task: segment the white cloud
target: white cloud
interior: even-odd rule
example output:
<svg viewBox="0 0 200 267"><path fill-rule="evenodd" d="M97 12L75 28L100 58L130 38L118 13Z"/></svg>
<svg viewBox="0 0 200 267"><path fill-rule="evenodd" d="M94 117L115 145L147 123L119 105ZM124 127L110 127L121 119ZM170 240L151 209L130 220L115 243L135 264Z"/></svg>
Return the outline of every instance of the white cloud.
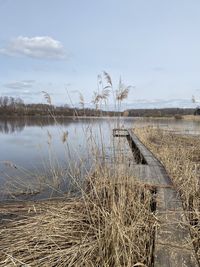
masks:
<svg viewBox="0 0 200 267"><path fill-rule="evenodd" d="M61 59L65 58L65 52L62 43L48 36L29 37L19 36L18 37L12 40L8 43L6 47L0 49L0 54L5 54L11 56L25 56L33 58L44 59Z"/></svg>
<svg viewBox="0 0 200 267"><path fill-rule="evenodd" d="M4 84L4 86L10 89L20 89L31 88L33 85L35 81L33 80L26 80L22 81L15 81Z"/></svg>

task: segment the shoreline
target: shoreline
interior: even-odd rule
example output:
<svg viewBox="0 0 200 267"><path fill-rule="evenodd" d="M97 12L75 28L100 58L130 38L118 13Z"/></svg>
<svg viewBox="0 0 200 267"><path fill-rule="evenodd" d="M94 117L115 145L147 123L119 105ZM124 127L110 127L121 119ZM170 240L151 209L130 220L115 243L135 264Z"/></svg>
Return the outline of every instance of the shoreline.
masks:
<svg viewBox="0 0 200 267"><path fill-rule="evenodd" d="M73 116L57 115L53 116L49 115L0 115L0 119L4 119L9 118L13 119L24 118L38 119L39 118L48 118L52 119L56 118L70 119L111 119L109 118L124 119L132 118L139 119L154 119L173 120L187 120L200 121L200 116L196 115L180 115L180 118L176 118L176 117L172 115L173 116Z"/></svg>

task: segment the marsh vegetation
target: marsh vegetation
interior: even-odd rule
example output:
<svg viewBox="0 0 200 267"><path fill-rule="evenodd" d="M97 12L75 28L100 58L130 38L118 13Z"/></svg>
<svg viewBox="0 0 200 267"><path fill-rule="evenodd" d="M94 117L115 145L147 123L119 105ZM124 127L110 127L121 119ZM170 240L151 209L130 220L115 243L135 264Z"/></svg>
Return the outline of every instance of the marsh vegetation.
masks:
<svg viewBox="0 0 200 267"><path fill-rule="evenodd" d="M75 109L75 120L71 119L67 121L56 118L54 110L50 110L50 124L40 125L45 131L45 139L40 139L45 145L49 162L43 175L39 168L37 173L20 167L15 163L3 160L1 162L12 170L19 172L17 176L10 174L6 176L8 187L12 196L19 200L22 195L27 196L28 202L1 204L0 245L0 266L12 266L93 266L112 267L153 266L153 256L155 228L159 225L155 211L152 207L152 192L144 183L138 182L137 177L127 172L126 161L123 154L124 140L114 143L112 137L112 129L139 126L135 131L139 137L163 163L173 180L177 190L181 195L193 239L193 244L199 256L199 194L200 144L197 137L177 135L177 130L173 133L159 129L141 128L141 126L150 125L158 126L170 130L168 122L160 120L159 121L127 119L121 117L104 119L88 120L79 118L79 113ZM122 102L127 98L130 88L124 85L121 80L116 90L109 75L104 72L98 79L98 90L94 92L93 103L101 116L103 105L107 104L111 95L115 100L115 115L119 115ZM181 130L191 128L191 122L184 123L180 120L170 122L172 128L178 125ZM2 131L12 135L16 132L6 119L6 123L2 123ZM30 196L39 195L47 200L39 201L30 202ZM16 125L16 131L20 133L27 129L27 124ZM26 136L36 136L35 128L38 124L34 124L30 131L26 132ZM44 92L48 107L53 105L50 96ZM84 98L80 94L80 102L83 112L85 112ZM62 154L57 155L56 150L56 149L64 149ZM200 125L192 124L194 129ZM36 162L36 158L30 161Z"/></svg>

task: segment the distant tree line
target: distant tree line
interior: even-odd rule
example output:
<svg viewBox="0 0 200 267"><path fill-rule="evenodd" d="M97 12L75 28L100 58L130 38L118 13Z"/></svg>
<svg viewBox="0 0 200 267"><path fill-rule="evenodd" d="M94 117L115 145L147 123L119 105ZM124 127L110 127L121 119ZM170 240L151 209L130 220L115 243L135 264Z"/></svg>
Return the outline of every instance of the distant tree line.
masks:
<svg viewBox="0 0 200 267"><path fill-rule="evenodd" d="M200 113L200 108L198 107L197 107L194 112L194 115L198 115L199 117Z"/></svg>
<svg viewBox="0 0 200 267"><path fill-rule="evenodd" d="M169 117L179 115L181 116L186 115L192 115L195 113L195 109L189 108L162 108L160 109L132 109L124 111L124 116L133 117Z"/></svg>
<svg viewBox="0 0 200 267"><path fill-rule="evenodd" d="M17 98L5 96L1 96L0 99L0 116L53 116L51 115L60 116L113 116L121 114L120 112L106 111L100 110L98 109L80 108L73 107L73 108L68 105L59 106L55 106L50 104L25 104L23 100L21 98Z"/></svg>
<svg viewBox="0 0 200 267"><path fill-rule="evenodd" d="M105 111L100 109L80 108L71 107L68 105L59 106L55 106L50 104L25 104L21 98L17 98L5 96L0 96L0 116L53 116L51 115L60 116L117 116L121 115L125 117L168 117L178 115L182 116L185 115L191 115L195 114L196 110L191 108L172 108L150 109L130 109L123 112Z"/></svg>

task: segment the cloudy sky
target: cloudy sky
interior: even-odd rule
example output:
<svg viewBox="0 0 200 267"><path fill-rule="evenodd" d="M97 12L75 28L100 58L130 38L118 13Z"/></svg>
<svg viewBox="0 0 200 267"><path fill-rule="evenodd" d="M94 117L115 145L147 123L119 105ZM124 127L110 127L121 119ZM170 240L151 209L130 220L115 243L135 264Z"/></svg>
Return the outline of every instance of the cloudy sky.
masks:
<svg viewBox="0 0 200 267"><path fill-rule="evenodd" d="M41 91L48 91L55 104L62 104L69 103L69 96L74 103L78 102L78 90L84 95L85 101L89 103L92 98L93 91L97 89L97 75L105 69L112 77L113 83L116 87L120 76L125 84L135 86L131 91L127 102L127 106L135 105L145 107L146 103L150 107L169 106L194 106L191 102L192 95L200 97L200 0L168 0L164 1L156 0L76 0L0 0L0 95L6 95L19 96L27 102L44 102Z"/></svg>

